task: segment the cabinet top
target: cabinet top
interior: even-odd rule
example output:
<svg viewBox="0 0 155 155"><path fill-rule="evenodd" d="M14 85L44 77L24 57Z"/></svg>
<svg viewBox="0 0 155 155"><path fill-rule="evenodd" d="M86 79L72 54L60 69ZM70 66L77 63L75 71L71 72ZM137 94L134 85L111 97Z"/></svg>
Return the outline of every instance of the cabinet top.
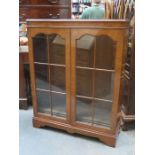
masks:
<svg viewBox="0 0 155 155"><path fill-rule="evenodd" d="M48 28L52 27L59 28L71 28L82 27L94 28L114 28L125 29L129 27L129 20L120 19L118 20L111 19L95 20L84 20L78 19L80 20L70 19L58 19L60 20L52 19L26 19L28 27L44 27Z"/></svg>

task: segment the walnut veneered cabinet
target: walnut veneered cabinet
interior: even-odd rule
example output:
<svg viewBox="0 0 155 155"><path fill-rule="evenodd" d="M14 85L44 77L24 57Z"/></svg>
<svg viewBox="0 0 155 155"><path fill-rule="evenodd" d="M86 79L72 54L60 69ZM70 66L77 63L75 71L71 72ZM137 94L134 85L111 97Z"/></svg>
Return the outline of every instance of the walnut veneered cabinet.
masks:
<svg viewBox="0 0 155 155"><path fill-rule="evenodd" d="M122 20L96 20L92 21L76 20L78 21L70 20L31 20L27 20L28 25L29 49L30 53L29 55L32 89L34 115L33 122L34 127L39 127L48 126L65 130L70 133L77 133L98 138L106 144L111 146L115 146L117 134L118 134L120 125L120 119L119 115L120 109L120 105L121 81L123 65L126 48L128 33L128 21Z"/></svg>

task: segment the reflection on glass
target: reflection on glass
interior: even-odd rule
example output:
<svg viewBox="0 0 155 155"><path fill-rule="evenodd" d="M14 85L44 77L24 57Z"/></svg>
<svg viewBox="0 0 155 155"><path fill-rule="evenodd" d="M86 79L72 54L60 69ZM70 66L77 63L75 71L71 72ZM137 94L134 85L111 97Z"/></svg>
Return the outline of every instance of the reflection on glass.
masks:
<svg viewBox="0 0 155 155"><path fill-rule="evenodd" d="M37 62L48 63L48 59L47 44L47 36L44 34L39 34L34 37L33 38L33 44L34 58L34 62Z"/></svg>
<svg viewBox="0 0 155 155"><path fill-rule="evenodd" d="M95 64L96 68L109 69L114 69L115 57L115 44L114 42L110 37L106 36L102 35L104 36L97 36L96 39L96 66Z"/></svg>
<svg viewBox="0 0 155 155"><path fill-rule="evenodd" d="M49 91L49 84L48 75L49 77L48 70L48 66L46 65L41 65L35 64L35 72L36 84L36 88L44 89L48 89Z"/></svg>
<svg viewBox="0 0 155 155"><path fill-rule="evenodd" d="M90 70L76 69L76 94L79 95L88 96L92 96L92 71Z"/></svg>
<svg viewBox="0 0 155 155"><path fill-rule="evenodd" d="M56 34L53 34L49 36L49 40L50 46L49 51L50 49L50 63L59 64L65 64L65 40L60 36Z"/></svg>
<svg viewBox="0 0 155 155"><path fill-rule="evenodd" d="M66 117L66 95L63 94L51 93L52 107L52 112L53 116L62 117Z"/></svg>
<svg viewBox="0 0 155 155"><path fill-rule="evenodd" d="M112 108L112 103L108 102L99 101L95 101L95 112L94 123L92 124L99 126L103 126L110 127L111 112Z"/></svg>
<svg viewBox="0 0 155 155"><path fill-rule="evenodd" d="M109 72L99 71L95 71L95 96L96 98L100 98L110 100L112 100L113 90L114 74L115 73Z"/></svg>
<svg viewBox="0 0 155 155"><path fill-rule="evenodd" d="M39 112L47 114L51 114L50 101L50 93L49 92L37 91L36 90L37 96L38 108L38 112Z"/></svg>
<svg viewBox="0 0 155 155"><path fill-rule="evenodd" d="M99 36L97 36L85 35L76 40L76 65L78 66L95 68L106 69L114 69L115 57L115 42L109 37L105 35ZM94 59L95 57L95 61Z"/></svg>
<svg viewBox="0 0 155 155"><path fill-rule="evenodd" d="M93 100L93 103L91 99L76 98L76 121L78 121L78 122L90 125L104 127L110 127L111 123L111 117L112 103L108 102L102 101Z"/></svg>
<svg viewBox="0 0 155 155"><path fill-rule="evenodd" d="M78 66L89 67L93 67L93 53L94 49L95 37L90 35L85 35L83 36L79 39L77 40L76 49L76 65Z"/></svg>
<svg viewBox="0 0 155 155"><path fill-rule="evenodd" d="M79 121L80 123L91 124L92 124L92 111L91 100L88 99L76 98L76 121Z"/></svg>
<svg viewBox="0 0 155 155"><path fill-rule="evenodd" d="M65 68L63 67L52 66L51 68L50 66L51 76L51 90L54 91L62 92L66 92L66 87L65 83L66 85L65 78L66 80L65 75Z"/></svg>

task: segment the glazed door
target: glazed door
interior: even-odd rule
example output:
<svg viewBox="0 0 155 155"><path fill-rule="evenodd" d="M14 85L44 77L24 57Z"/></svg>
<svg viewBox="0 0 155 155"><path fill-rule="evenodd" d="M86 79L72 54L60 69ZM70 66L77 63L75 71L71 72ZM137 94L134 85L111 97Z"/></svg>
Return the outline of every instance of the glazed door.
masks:
<svg viewBox="0 0 155 155"><path fill-rule="evenodd" d="M121 49L122 47L120 43L122 38L119 38L119 31L111 30L101 30L103 29L95 30L80 30L72 30L71 35L72 47L71 49L72 53L71 58L72 56L72 75L71 79L72 83L72 110L72 122L74 125L92 128L97 128L100 130L106 129L109 130L115 127L116 123L116 117L118 103L119 89L119 83L121 68L119 67L122 62L121 58Z"/></svg>
<svg viewBox="0 0 155 155"><path fill-rule="evenodd" d="M37 30L33 35L32 42L33 54L33 58L34 66L33 64L35 84L34 91L35 95L34 96L34 102L32 103L36 103L36 115L38 115L41 117L48 117L51 119L57 119L60 121L69 121L69 112L70 104L69 89L70 73L69 69L70 65L69 53L69 49L67 45L69 44L69 32L67 29L66 31L58 30L51 30L45 29L47 30L43 30L43 34L42 32L41 34L39 29L37 34Z"/></svg>

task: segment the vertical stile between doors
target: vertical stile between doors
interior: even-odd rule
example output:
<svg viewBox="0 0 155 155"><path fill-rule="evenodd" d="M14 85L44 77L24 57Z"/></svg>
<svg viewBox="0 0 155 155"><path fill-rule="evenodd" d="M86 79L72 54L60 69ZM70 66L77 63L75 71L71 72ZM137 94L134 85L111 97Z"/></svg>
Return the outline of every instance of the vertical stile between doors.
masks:
<svg viewBox="0 0 155 155"><path fill-rule="evenodd" d="M65 29L66 33L65 32L66 38L65 37L66 42L65 40L66 44L65 57L66 65L66 106L67 122L70 123L71 123L71 57L70 44L71 40L70 35L70 29Z"/></svg>
<svg viewBox="0 0 155 155"><path fill-rule="evenodd" d="M51 57L49 47L49 37L47 34L46 36L47 49L48 63L48 72L49 78L48 76L49 80L49 90L52 90L51 87L51 71L49 63L50 65L50 59ZM51 115L53 115L52 102L52 96L50 91L49 92L49 99L50 103Z"/></svg>
<svg viewBox="0 0 155 155"><path fill-rule="evenodd" d="M96 73L94 69L92 71L92 112L93 110L92 119L92 125L94 125L95 110L95 108L96 104L94 100L95 96L95 87L96 89L95 84L95 80L96 76L95 78L96 74L95 76ZM93 62L93 68L95 68L96 64L96 35L95 37L95 44L93 52L93 59L94 57Z"/></svg>

